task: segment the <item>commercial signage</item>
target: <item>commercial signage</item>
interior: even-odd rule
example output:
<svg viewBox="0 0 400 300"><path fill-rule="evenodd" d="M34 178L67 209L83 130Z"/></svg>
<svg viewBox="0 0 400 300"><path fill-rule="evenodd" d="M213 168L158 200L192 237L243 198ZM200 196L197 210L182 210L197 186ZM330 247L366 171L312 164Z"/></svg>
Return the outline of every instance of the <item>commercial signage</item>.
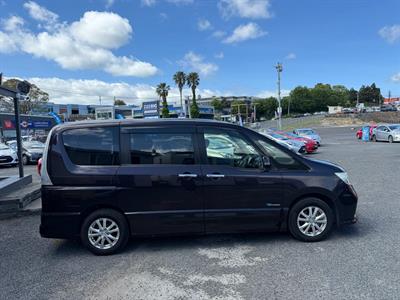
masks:
<svg viewBox="0 0 400 300"><path fill-rule="evenodd" d="M159 113L160 109L159 105L159 101L150 101L148 102L143 102L143 114L144 118L159 118Z"/></svg>
<svg viewBox="0 0 400 300"><path fill-rule="evenodd" d="M46 129L51 127L51 121L30 121L24 120L20 122L20 127L23 129ZM3 123L3 128L6 129L15 129L15 121L13 120L4 120Z"/></svg>

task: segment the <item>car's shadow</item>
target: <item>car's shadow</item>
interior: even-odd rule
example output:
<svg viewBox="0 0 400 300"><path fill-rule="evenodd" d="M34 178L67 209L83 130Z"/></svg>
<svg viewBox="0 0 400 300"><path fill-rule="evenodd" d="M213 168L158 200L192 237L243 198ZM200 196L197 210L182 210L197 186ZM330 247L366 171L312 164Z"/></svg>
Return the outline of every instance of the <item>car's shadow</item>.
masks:
<svg viewBox="0 0 400 300"><path fill-rule="evenodd" d="M261 233L220 234L208 235L174 236L150 237L139 237L131 238L126 247L120 254L127 254L145 251L157 252L162 251L168 252L178 250L186 250L204 248L220 248L224 247L228 248L238 246L249 246L256 247L264 245L267 246L275 246L278 244L286 247L300 242L296 240L287 232L280 232L268 233L263 232ZM334 229L333 234L325 241L338 243L342 240L355 239L363 238L368 235L373 226L369 224L368 220L363 219L362 224L345 225ZM60 256L91 255L88 251L86 251L80 241L74 240L56 240L53 250L53 256Z"/></svg>

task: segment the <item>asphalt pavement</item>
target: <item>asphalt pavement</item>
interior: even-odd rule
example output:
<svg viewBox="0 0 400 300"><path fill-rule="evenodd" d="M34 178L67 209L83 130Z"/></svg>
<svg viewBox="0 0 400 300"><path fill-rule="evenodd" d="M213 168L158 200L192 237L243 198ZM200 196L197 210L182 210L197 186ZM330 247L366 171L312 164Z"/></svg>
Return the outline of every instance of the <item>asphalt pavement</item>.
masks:
<svg viewBox="0 0 400 300"><path fill-rule="evenodd" d="M309 156L319 159L325 159L341 164L347 171L359 195L358 223L340 228L327 240L319 243L302 243L283 233L271 234L252 234L165 238L132 240L122 254L105 257L97 257L88 252L76 241L41 239L38 230L40 216L29 216L0 221L0 299L399 299L400 291L400 183L400 144L376 143L365 143L355 139L355 132L349 128L325 128L319 130L322 137L322 146L317 153Z"/></svg>

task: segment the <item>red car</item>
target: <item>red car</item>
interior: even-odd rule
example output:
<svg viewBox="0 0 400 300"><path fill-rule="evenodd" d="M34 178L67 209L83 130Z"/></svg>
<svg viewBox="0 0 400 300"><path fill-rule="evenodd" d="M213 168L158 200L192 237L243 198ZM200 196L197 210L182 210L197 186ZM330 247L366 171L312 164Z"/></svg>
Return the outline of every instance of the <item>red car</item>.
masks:
<svg viewBox="0 0 400 300"><path fill-rule="evenodd" d="M374 124L372 125L367 125L365 126L369 127L370 139L372 139L373 131L377 126L378 125ZM358 131L357 129L356 135L357 139L362 139L362 129L361 127Z"/></svg>
<svg viewBox="0 0 400 300"><path fill-rule="evenodd" d="M312 153L316 151L318 147L317 142L312 139L305 137L301 137L295 134L288 132L279 131L275 132L290 139L296 140L299 141L304 142L305 146L305 152L308 153Z"/></svg>

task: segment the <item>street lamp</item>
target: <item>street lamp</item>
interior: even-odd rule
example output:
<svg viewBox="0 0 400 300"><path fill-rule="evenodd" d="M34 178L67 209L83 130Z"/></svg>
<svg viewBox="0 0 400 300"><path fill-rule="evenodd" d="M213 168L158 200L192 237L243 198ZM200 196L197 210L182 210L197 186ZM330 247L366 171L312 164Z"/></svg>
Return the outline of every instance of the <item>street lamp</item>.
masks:
<svg viewBox="0 0 400 300"><path fill-rule="evenodd" d="M281 79L280 75L283 70L283 67L281 63L277 63L277 64L275 67L277 71L278 75L278 79L277 83L278 87L278 124L278 128L281 130L282 125L281 122L282 109L281 104L281 90L280 83Z"/></svg>

